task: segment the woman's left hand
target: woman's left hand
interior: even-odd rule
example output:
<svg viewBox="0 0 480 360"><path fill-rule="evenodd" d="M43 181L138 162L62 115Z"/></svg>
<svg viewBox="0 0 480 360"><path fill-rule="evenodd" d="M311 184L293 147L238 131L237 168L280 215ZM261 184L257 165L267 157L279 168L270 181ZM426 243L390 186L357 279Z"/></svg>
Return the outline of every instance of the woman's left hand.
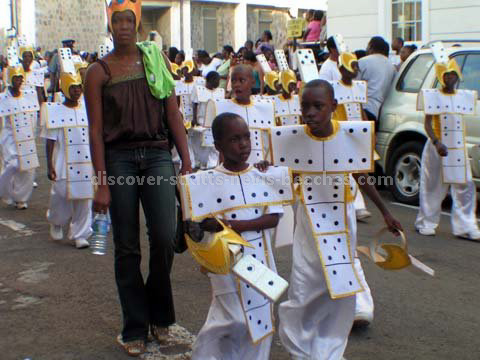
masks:
<svg viewBox="0 0 480 360"><path fill-rule="evenodd" d="M184 176L185 175L189 174L193 172L192 169L191 164L183 164L182 162L182 166L180 170L180 175Z"/></svg>

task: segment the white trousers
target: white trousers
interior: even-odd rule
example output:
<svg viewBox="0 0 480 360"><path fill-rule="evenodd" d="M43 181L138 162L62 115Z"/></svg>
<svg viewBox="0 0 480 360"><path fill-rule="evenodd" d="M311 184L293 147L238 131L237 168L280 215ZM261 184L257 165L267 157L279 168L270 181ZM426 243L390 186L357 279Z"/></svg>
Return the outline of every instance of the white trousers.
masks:
<svg viewBox="0 0 480 360"><path fill-rule="evenodd" d="M363 195L360 190L359 188L356 193L355 199L354 202L355 210L366 210L366 206ZM358 188L358 185L357 186Z"/></svg>
<svg viewBox="0 0 480 360"><path fill-rule="evenodd" d="M364 272L361 263L359 259L356 254L354 262L354 266L357 273L360 281L365 290L355 295L356 298L355 315L361 315L373 318L374 314L374 303L370 288L366 280Z"/></svg>
<svg viewBox="0 0 480 360"><path fill-rule="evenodd" d="M435 229L439 224L441 213L441 205L450 188L452 200L452 207L451 224L454 235L461 235L471 231L478 230L476 215L476 189L472 179L470 163L467 160L467 180L466 184L444 184L442 181L442 161L431 141L427 140L422 156L420 188L420 207L415 224L416 229Z"/></svg>
<svg viewBox="0 0 480 360"><path fill-rule="evenodd" d="M272 334L255 345L252 343L245 317L238 293L232 293L214 296L208 313L206 321L199 333L193 346L192 360L268 360L272 341Z"/></svg>
<svg viewBox="0 0 480 360"><path fill-rule="evenodd" d="M293 252L293 261L288 294L288 300L280 304L279 311L280 326L279 335L283 345L294 359L329 360L337 360L342 359L354 319L355 305L355 295L333 301L330 297L316 245L302 204L298 205L296 220L297 224L294 235ZM347 204L347 222L351 237L351 255L355 254L356 242L356 217L354 203Z"/></svg>
<svg viewBox="0 0 480 360"><path fill-rule="evenodd" d="M3 164L3 168L0 177L0 197L17 202L26 202L30 199L33 189L33 185L35 170L20 171L16 147L11 128L4 128L1 135Z"/></svg>
<svg viewBox="0 0 480 360"><path fill-rule="evenodd" d="M191 143L192 149L195 154L195 159L196 161L195 166L203 170L208 169L215 168L218 164L219 156L217 151L214 147L210 147L202 146L202 142L203 132L196 130L194 128L189 131L190 137L189 135L189 140Z"/></svg>
<svg viewBox="0 0 480 360"><path fill-rule="evenodd" d="M68 200L67 195L66 180L57 180L52 185L50 195L50 204L47 213L47 219L50 224L61 226L66 226L70 221L70 228L68 236L70 240L81 239L88 239L92 233L92 200L88 199L80 200Z"/></svg>

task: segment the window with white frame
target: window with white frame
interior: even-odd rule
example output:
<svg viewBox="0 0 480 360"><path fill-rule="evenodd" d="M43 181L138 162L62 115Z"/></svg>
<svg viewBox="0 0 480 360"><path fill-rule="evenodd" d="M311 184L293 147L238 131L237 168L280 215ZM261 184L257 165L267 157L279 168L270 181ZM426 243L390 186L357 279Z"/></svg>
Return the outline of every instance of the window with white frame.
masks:
<svg viewBox="0 0 480 360"><path fill-rule="evenodd" d="M422 0L392 0L392 39L399 37L403 38L406 41L422 41Z"/></svg>
<svg viewBox="0 0 480 360"><path fill-rule="evenodd" d="M210 53L214 53L218 50L217 37L217 9L215 8L204 7L202 10L203 24L204 46L206 51Z"/></svg>

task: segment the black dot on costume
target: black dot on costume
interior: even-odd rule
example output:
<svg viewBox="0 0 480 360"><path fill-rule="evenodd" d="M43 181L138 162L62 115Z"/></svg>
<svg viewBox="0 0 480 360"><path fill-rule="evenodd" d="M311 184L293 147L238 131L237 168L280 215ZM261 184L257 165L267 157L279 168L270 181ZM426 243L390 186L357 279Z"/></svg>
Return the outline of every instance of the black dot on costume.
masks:
<svg viewBox="0 0 480 360"><path fill-rule="evenodd" d="M326 218L326 214L324 213L322 214L322 218L326 219L324 218Z"/></svg>
<svg viewBox="0 0 480 360"><path fill-rule="evenodd" d="M333 275L336 275L337 274L336 270L333 270Z"/></svg>
<svg viewBox="0 0 480 360"><path fill-rule="evenodd" d="M363 132L365 133L369 130L367 128L363 128Z"/></svg>
<svg viewBox="0 0 480 360"><path fill-rule="evenodd" d="M248 266L250 267L247 267L248 272L249 271L253 271L253 267L252 266Z"/></svg>
<svg viewBox="0 0 480 360"><path fill-rule="evenodd" d="M247 303L249 306L251 304L251 300L248 300Z"/></svg>
<svg viewBox="0 0 480 360"><path fill-rule="evenodd" d="M327 239L324 238L323 240L324 244L327 244Z"/></svg>
<svg viewBox="0 0 480 360"><path fill-rule="evenodd" d="M312 191L312 187L308 187L307 190L307 191L311 192L309 191Z"/></svg>
<svg viewBox="0 0 480 360"><path fill-rule="evenodd" d="M294 134L297 134L297 130L292 130L293 135Z"/></svg>
<svg viewBox="0 0 480 360"><path fill-rule="evenodd" d="M353 127L352 129L351 127L349 130L350 133L353 133L354 131Z"/></svg>
<svg viewBox="0 0 480 360"><path fill-rule="evenodd" d="M203 208L203 203L199 203L198 207L199 205L199 208Z"/></svg>
<svg viewBox="0 0 480 360"><path fill-rule="evenodd" d="M280 158L280 162L285 162L285 158L281 157L283 158Z"/></svg>
<svg viewBox="0 0 480 360"><path fill-rule="evenodd" d="M365 163L367 162L367 159L366 158L362 158L362 162Z"/></svg>
<svg viewBox="0 0 480 360"><path fill-rule="evenodd" d="M261 325L262 321L260 320L258 320L257 323L259 325Z"/></svg>
<svg viewBox="0 0 480 360"><path fill-rule="evenodd" d="M349 285L352 286L353 285L352 281L349 281Z"/></svg>
<svg viewBox="0 0 480 360"><path fill-rule="evenodd" d="M272 280L267 283L271 286L275 285L274 284L274 280L273 282Z"/></svg>
<svg viewBox="0 0 480 360"><path fill-rule="evenodd" d="M314 213L315 211L315 209L313 208L311 208L311 212Z"/></svg>
<svg viewBox="0 0 480 360"><path fill-rule="evenodd" d="M221 203L222 201L221 197L220 199L219 197L217 200L217 203Z"/></svg>
<svg viewBox="0 0 480 360"><path fill-rule="evenodd" d="M235 200L235 196L233 195L231 195L230 198L231 200Z"/></svg>
<svg viewBox="0 0 480 360"><path fill-rule="evenodd" d="M309 165L313 164L313 160L309 159L311 160L308 160L308 164L311 164Z"/></svg>
<svg viewBox="0 0 480 360"><path fill-rule="evenodd" d="M334 205L336 206L333 206L333 210L335 211L338 210L338 206Z"/></svg>
<svg viewBox="0 0 480 360"><path fill-rule="evenodd" d="M299 163L299 159L295 159L294 161L297 165Z"/></svg>
<svg viewBox="0 0 480 360"><path fill-rule="evenodd" d="M256 193L252 193L251 195L254 199L256 197Z"/></svg>
<svg viewBox="0 0 480 360"><path fill-rule="evenodd" d="M328 256L328 260L332 260L332 256Z"/></svg>
<svg viewBox="0 0 480 360"><path fill-rule="evenodd" d="M266 197L269 195L268 192L264 192L263 195Z"/></svg>
<svg viewBox="0 0 480 360"><path fill-rule="evenodd" d="M346 256L344 255L342 256L344 260L346 260Z"/></svg>
<svg viewBox="0 0 480 360"><path fill-rule="evenodd" d="M349 163L353 163L353 159L351 157L348 161Z"/></svg>
<svg viewBox="0 0 480 360"><path fill-rule="evenodd" d="M280 130L279 132L278 130L276 133L277 136L280 136L281 134Z"/></svg>
<svg viewBox="0 0 480 360"><path fill-rule="evenodd" d="M339 160L338 159L334 159L333 163L334 161L334 164L338 164Z"/></svg>
<svg viewBox="0 0 480 360"><path fill-rule="evenodd" d="M279 191L280 194L283 194L284 192L283 188L282 190L281 188Z"/></svg>
<svg viewBox="0 0 480 360"><path fill-rule="evenodd" d="M236 217L236 214L232 214L231 217L233 219L237 218Z"/></svg>

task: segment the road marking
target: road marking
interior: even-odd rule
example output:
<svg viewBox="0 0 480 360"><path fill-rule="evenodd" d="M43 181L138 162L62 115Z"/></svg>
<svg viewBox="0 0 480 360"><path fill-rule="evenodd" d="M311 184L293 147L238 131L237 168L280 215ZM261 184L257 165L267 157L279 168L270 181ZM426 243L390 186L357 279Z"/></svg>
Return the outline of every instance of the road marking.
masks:
<svg viewBox="0 0 480 360"><path fill-rule="evenodd" d="M13 220L9 220L0 218L0 225L6 226L7 227L23 236L29 236L33 235L34 232L28 228L25 224L20 223Z"/></svg>
<svg viewBox="0 0 480 360"><path fill-rule="evenodd" d="M391 202L392 205L400 206L403 207L418 210L419 208L419 206L417 206L405 204L400 203L396 202ZM443 211L442 210L441 215L443 215L449 217L451 217L451 213ZM477 221L480 221L480 218L477 218Z"/></svg>

